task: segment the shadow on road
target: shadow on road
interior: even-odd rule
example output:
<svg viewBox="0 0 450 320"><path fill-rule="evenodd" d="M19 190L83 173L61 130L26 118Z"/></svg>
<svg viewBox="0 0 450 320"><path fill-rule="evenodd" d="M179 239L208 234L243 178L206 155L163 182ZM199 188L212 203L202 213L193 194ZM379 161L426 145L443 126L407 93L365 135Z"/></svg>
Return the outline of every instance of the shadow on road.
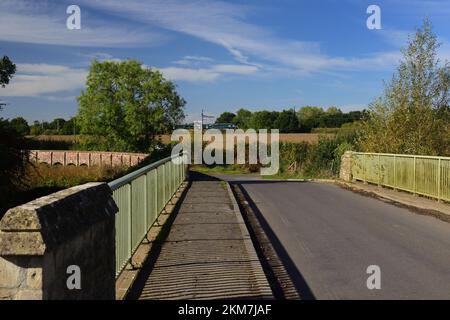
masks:
<svg viewBox="0 0 450 320"><path fill-rule="evenodd" d="M278 182L286 183L286 181L240 181L228 181L233 186L237 186L253 212L261 227L268 238L290 277L295 288L299 294L302 300L315 300L315 297L313 293L301 273L297 268L280 241L271 228L262 214L245 189L241 184L257 184L255 183L263 184L280 183ZM301 183L303 182L293 181L289 183Z"/></svg>

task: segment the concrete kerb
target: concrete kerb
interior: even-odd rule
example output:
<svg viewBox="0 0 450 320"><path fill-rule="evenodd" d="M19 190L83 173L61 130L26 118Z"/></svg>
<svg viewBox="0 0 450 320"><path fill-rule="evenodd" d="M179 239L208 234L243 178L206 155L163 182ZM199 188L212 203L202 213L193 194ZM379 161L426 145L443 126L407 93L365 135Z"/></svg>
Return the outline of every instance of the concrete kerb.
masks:
<svg viewBox="0 0 450 320"><path fill-rule="evenodd" d="M273 298L273 294L261 264L258 257L252 241L247 227L244 221L236 199L233 192L232 192L230 184L226 182L227 191L229 196L232 203L233 209L241 231L245 247L250 259L252 267L258 287L262 294L270 293L270 296L267 298Z"/></svg>
<svg viewBox="0 0 450 320"><path fill-rule="evenodd" d="M444 221L450 222L450 206L446 204L438 202L434 200L426 198L422 198L424 203L419 205L417 202L418 196L413 194L370 184L365 184L362 186L355 183L339 180L335 180L333 183L339 186L350 191L359 193L379 199L382 201L393 203L395 205L405 207L421 214L430 215ZM408 201L408 199L401 199L411 197L413 201Z"/></svg>

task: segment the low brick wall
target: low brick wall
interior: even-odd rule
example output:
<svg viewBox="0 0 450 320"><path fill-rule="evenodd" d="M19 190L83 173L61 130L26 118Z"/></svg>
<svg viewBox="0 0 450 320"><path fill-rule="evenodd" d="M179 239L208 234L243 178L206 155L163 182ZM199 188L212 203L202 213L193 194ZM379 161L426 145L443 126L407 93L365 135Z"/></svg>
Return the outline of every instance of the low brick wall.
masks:
<svg viewBox="0 0 450 320"><path fill-rule="evenodd" d="M147 157L149 154L139 153L106 152L92 151L69 151L61 150L63 151L53 150L30 150L30 160L39 163L45 163L51 165L59 164L62 165L74 165L79 166L83 165L90 166L96 165L115 166L132 166L136 165Z"/></svg>
<svg viewBox="0 0 450 320"><path fill-rule="evenodd" d="M340 175L340 179L344 180L345 181L352 181L352 153L351 151L347 151L342 155L341 160Z"/></svg>
<svg viewBox="0 0 450 320"><path fill-rule="evenodd" d="M88 183L52 194L8 210L0 222L0 299L115 299L115 215L118 209L112 198L112 192L106 183ZM73 288L73 278L78 276L80 287ZM72 267L79 268L79 273L73 271Z"/></svg>

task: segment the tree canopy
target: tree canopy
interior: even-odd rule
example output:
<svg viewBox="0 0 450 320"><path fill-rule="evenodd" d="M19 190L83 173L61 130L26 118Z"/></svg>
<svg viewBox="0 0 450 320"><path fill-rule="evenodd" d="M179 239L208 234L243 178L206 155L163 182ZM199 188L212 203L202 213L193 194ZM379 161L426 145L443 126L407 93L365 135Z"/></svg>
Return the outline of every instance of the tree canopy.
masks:
<svg viewBox="0 0 450 320"><path fill-rule="evenodd" d="M432 24L426 19L422 26L409 41L408 45L402 50L403 57L398 68L392 79L385 87L384 94L370 105L369 114L363 124L359 139L360 148L364 151L433 155L450 155L450 113L449 100L450 78L450 67L448 61L441 63L437 57L437 51L439 47L436 36L432 31Z"/></svg>
<svg viewBox="0 0 450 320"><path fill-rule="evenodd" d="M0 61L0 85L1 87L5 87L9 82L16 71L16 65L10 60L8 56L3 56L3 57Z"/></svg>
<svg viewBox="0 0 450 320"><path fill-rule="evenodd" d="M100 137L96 141L102 144L100 148L108 150L127 151L149 151L155 134L164 133L170 130L184 118L184 99L179 96L173 83L164 79L161 72L144 67L140 62L132 60L118 62L114 61L97 62L93 61L87 79L86 88L78 98L79 106L77 117L77 123L80 127L81 133Z"/></svg>
<svg viewBox="0 0 450 320"><path fill-rule="evenodd" d="M236 116L234 113L230 112L224 112L216 119L215 123L232 123L234 120Z"/></svg>

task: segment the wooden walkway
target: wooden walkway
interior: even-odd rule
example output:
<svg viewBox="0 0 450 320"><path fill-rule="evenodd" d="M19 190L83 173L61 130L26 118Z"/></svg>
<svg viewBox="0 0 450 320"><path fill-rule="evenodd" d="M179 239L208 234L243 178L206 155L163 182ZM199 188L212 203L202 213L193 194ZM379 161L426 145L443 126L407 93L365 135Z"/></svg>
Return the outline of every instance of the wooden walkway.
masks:
<svg viewBox="0 0 450 320"><path fill-rule="evenodd" d="M141 279L137 281L129 296L133 298L144 299L273 299L272 293L236 203L226 184L210 177L193 173L191 185L177 212L169 233L163 243L159 254L152 263L147 263L140 273Z"/></svg>

